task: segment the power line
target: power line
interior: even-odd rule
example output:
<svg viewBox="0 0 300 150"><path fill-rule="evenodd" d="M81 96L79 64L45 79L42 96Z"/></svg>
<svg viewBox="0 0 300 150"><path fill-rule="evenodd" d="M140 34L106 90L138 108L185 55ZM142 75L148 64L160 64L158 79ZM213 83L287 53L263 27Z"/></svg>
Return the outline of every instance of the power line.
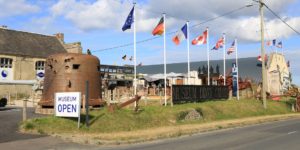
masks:
<svg viewBox="0 0 300 150"><path fill-rule="evenodd" d="M231 14L243 9L249 7L254 6L251 4L247 4L249 5L246 5L242 7L232 10L219 16L212 18L206 20L198 24L196 24L190 27L193 28L199 26L206 23L217 19Z"/></svg>
<svg viewBox="0 0 300 150"><path fill-rule="evenodd" d="M300 32L296 30L296 29L291 26L284 20L276 13L267 5L264 3L262 4L275 16L285 24L296 33L299 35L300 35Z"/></svg>
<svg viewBox="0 0 300 150"><path fill-rule="evenodd" d="M208 19L200 23L196 24L192 26L191 27L191 28L195 28L201 25L215 20L220 18L231 14L241 10L245 8L247 8L253 6L253 4L248 4L246 5L241 7L230 11L218 16L211 18ZM109 50L114 49L121 48L133 45L134 43L131 42L131 43L124 44L120 45L107 48L100 49L92 51L93 53L96 52L100 52ZM154 37L142 40L136 42L136 44L138 44L154 40L160 38L161 38L161 36L158 36ZM177 31L178 30L166 33L168 35L173 34L177 32Z"/></svg>

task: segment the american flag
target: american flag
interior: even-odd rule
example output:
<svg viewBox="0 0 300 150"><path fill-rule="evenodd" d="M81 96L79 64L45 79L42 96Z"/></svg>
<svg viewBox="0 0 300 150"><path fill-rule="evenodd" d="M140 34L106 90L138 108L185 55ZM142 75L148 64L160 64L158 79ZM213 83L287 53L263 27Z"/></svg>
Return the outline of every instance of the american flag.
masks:
<svg viewBox="0 0 300 150"><path fill-rule="evenodd" d="M228 55L234 52L235 50L235 42L234 40L230 47L227 51L227 53Z"/></svg>

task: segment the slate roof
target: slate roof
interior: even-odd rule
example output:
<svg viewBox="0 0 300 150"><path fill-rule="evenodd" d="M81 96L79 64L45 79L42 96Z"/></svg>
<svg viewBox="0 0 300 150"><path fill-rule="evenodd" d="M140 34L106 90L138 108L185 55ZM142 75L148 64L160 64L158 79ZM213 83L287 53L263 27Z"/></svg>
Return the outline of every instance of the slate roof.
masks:
<svg viewBox="0 0 300 150"><path fill-rule="evenodd" d="M261 64L257 59L256 57L250 57L246 58L241 58L238 60L239 66L239 76L243 78L249 78L257 82L261 81L261 68L258 64L262 65ZM137 73L150 74L156 74L163 73L163 64L159 64L157 65L153 65L137 66ZM176 73L187 73L187 63L174 63L172 64L167 64L167 73L173 72ZM211 59L210 64L214 69L214 73L216 70L216 66L219 65L219 70L222 75L223 73L223 60L212 60ZM207 66L207 61L201 61L197 62L192 62L190 63L191 69L191 71L196 70L194 71L198 71L198 68L203 66ZM226 73L232 72L231 71L232 63L234 63L236 59L227 59L226 62Z"/></svg>
<svg viewBox="0 0 300 150"><path fill-rule="evenodd" d="M41 58L45 58L52 54L61 53L65 53L67 52L64 48L62 44L60 42L55 36L43 35L34 33L30 33L21 31L17 31L8 29L0 29L0 54L4 54L11 55L35 57Z"/></svg>

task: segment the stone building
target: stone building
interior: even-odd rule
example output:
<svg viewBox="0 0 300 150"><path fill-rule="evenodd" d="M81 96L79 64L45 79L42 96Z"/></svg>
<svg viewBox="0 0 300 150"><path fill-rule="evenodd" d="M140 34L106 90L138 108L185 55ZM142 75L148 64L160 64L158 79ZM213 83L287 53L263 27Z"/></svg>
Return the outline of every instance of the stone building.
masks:
<svg viewBox="0 0 300 150"><path fill-rule="evenodd" d="M80 42L72 43L64 43L64 34L60 33L53 35L44 35L35 33L31 33L22 31L18 31L5 28L0 28L0 90L0 95L14 94L19 95L29 95L32 90L32 85L28 85L40 80L42 80L44 76L45 65L45 61L48 56L53 54L60 53L81 53L82 51Z"/></svg>
<svg viewBox="0 0 300 150"><path fill-rule="evenodd" d="M291 78L289 68L285 59L284 55L279 53L271 53L269 57L269 59L267 67L268 87L268 92L272 95L281 95L288 90L291 85Z"/></svg>

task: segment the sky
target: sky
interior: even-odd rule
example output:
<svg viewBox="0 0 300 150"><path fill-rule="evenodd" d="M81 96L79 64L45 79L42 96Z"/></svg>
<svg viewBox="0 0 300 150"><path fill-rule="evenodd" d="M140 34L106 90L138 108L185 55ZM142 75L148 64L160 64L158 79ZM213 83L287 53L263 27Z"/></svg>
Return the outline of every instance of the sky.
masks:
<svg viewBox="0 0 300 150"><path fill-rule="evenodd" d="M4 0L0 0L0 25L6 25L10 29L43 34L50 35L61 32L65 34L65 42L81 42L84 54L88 48L99 58L102 64L113 64L117 65L132 64L134 62L127 60L122 60L122 56L127 55L127 57L133 56L133 30L131 29L124 32L121 29L133 5L133 0L40 0L16 0L10 1ZM260 53L260 28L259 7L257 3L251 0L151 0L136 0L136 37L137 41L143 41L154 37L151 33L153 29L157 24L163 13L166 13L166 39L167 63L187 62L187 41L183 41L178 47L171 40L177 30L179 30L188 20L190 25L190 41L202 33L209 26L209 46L212 48L224 32L226 35L226 45L227 49L235 38L237 38L238 44L239 57L257 57ZM266 41L274 39L283 43L283 49L266 46L266 53L276 52L283 53L290 62L293 79L293 83L300 85L300 54L300 35L295 32L288 27L266 9L264 9L265 33L265 37ZM298 31L300 31L300 0L264 0L265 4L270 8L291 26ZM137 44L137 62L146 65L163 63L163 39L160 35L160 37ZM206 46L194 46L190 45L190 61L207 61ZM215 60L219 59L223 59L223 53L220 49L219 51L210 51L210 58ZM238 8L243 8L228 15L222 15ZM234 58L234 55L230 55L226 58ZM252 7L241 7L252 4ZM217 17L218 18L207 22L206 21Z"/></svg>

